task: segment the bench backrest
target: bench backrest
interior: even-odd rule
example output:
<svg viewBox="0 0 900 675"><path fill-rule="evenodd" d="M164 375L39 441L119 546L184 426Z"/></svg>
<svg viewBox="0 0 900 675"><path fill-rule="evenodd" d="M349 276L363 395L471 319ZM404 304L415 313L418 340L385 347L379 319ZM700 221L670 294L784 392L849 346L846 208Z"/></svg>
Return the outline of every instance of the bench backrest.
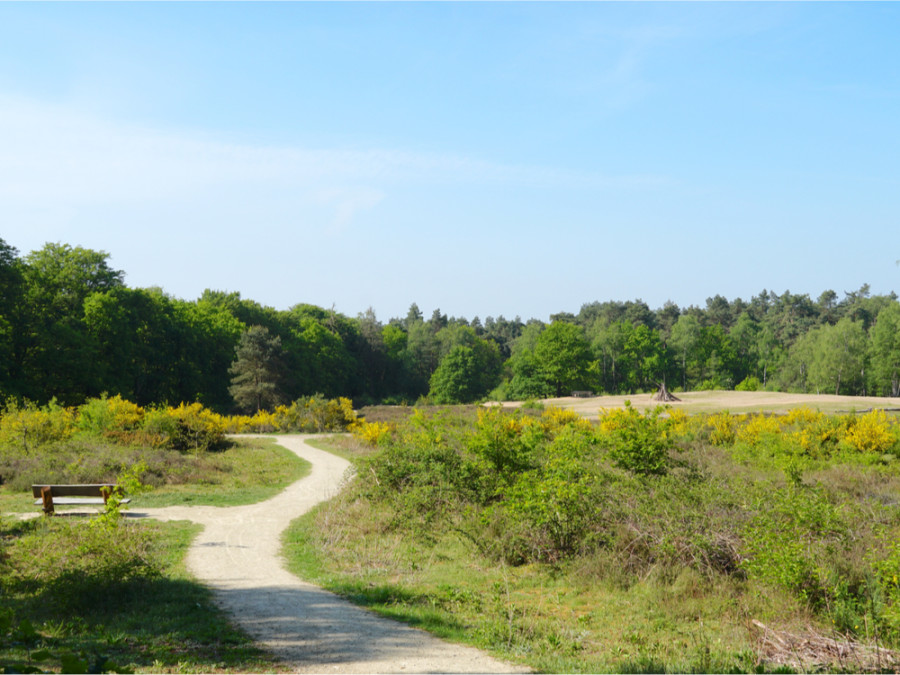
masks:
<svg viewBox="0 0 900 675"><path fill-rule="evenodd" d="M53 496L60 497L78 496L79 497L102 497L104 491L110 491L115 488L115 484L83 484L79 485L32 485L33 496L36 498L42 498L42 488L49 487Z"/></svg>

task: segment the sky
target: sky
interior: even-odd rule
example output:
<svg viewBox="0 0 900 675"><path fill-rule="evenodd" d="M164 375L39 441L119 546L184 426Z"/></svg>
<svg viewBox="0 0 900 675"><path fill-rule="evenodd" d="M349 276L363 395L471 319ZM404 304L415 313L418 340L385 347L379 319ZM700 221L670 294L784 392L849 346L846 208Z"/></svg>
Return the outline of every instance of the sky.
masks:
<svg viewBox="0 0 900 675"><path fill-rule="evenodd" d="M873 295L900 291L900 3L463 2L2 3L0 7L0 237L24 256L52 241L103 251L131 288L159 287L174 297L195 300L206 288L233 292L279 310L307 302L353 316L372 308L380 320L405 316L410 305L459 317L547 318L594 301L644 300L650 307L699 305L714 295L747 300L765 290L808 294L814 300L826 289L842 295L869 283Z"/></svg>

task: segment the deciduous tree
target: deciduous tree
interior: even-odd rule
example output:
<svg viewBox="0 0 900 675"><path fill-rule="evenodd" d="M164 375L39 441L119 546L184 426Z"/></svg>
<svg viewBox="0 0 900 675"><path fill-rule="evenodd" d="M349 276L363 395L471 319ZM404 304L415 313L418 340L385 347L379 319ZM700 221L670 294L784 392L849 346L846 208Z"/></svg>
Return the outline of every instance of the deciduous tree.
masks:
<svg viewBox="0 0 900 675"><path fill-rule="evenodd" d="M888 394L893 397L900 397L900 304L895 301L880 311L870 333L871 370L877 391Z"/></svg>
<svg viewBox="0 0 900 675"><path fill-rule="evenodd" d="M558 397L571 390L583 388L589 378L589 369L592 361L590 348L581 326L567 322L557 321L546 328L538 338L534 353L541 370Z"/></svg>

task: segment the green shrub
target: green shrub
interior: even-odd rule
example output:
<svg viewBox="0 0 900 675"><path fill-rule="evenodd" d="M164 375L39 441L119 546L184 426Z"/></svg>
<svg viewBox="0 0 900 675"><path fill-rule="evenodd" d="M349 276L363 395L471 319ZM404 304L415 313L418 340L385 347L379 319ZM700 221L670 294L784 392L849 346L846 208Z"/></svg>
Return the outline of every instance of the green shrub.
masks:
<svg viewBox="0 0 900 675"><path fill-rule="evenodd" d="M520 472L533 468L535 460L535 449L545 438L544 427L534 419L517 413L510 413L496 407L479 410L473 432L467 443L468 450L475 456L482 465L485 473L491 476L495 487L512 484Z"/></svg>
<svg viewBox="0 0 900 675"><path fill-rule="evenodd" d="M668 428L670 422L661 416L665 409L660 407L642 414L627 401L624 409L612 411L601 416L601 441L608 444L610 458L616 466L640 475L665 474L669 463L669 452L674 446L674 439Z"/></svg>
<svg viewBox="0 0 900 675"><path fill-rule="evenodd" d="M748 376L734 387L736 391L748 391L753 392L758 391L761 387L761 382L756 376Z"/></svg>
<svg viewBox="0 0 900 675"><path fill-rule="evenodd" d="M786 588L802 600L821 605L826 601L828 591L826 562L834 551L843 547L849 533L838 512L821 490L790 484L782 489L768 489L760 496L754 517L743 533L744 541L742 566L749 576Z"/></svg>
<svg viewBox="0 0 900 675"><path fill-rule="evenodd" d="M84 404L78 408L78 429L89 434L99 435L109 432L131 432L140 428L143 421L144 411L141 407L124 399L119 394L109 399L105 393L99 398L90 399Z"/></svg>
<svg viewBox="0 0 900 675"><path fill-rule="evenodd" d="M144 416L143 431L154 437L162 438L166 447L184 452L193 450L202 451L214 450L220 448L225 438L226 421L223 417L203 407L200 403L186 404L182 403L178 408L161 407L148 411Z"/></svg>
<svg viewBox="0 0 900 675"><path fill-rule="evenodd" d="M301 398L295 401L289 406L278 406L275 410L273 418L277 431L286 432L316 433L344 431L357 420L350 400L346 398L328 399L318 394L305 399Z"/></svg>
<svg viewBox="0 0 900 675"><path fill-rule="evenodd" d="M593 455L592 446L596 439L571 426L559 434L545 447L543 460L539 467L519 473L517 479L505 493L503 503L493 508L503 508L513 521L517 521L522 527L516 529L525 534L507 557L529 560L555 561L585 546L585 537L590 526L596 524L599 500L599 476L584 459Z"/></svg>

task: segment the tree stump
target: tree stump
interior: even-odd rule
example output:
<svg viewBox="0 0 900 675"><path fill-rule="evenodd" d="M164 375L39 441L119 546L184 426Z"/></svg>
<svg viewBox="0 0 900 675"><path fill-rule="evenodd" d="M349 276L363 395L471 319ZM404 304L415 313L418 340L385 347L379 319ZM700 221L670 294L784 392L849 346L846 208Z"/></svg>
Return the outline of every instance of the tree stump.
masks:
<svg viewBox="0 0 900 675"><path fill-rule="evenodd" d="M658 391L653 395L652 399L656 401L665 402L678 402L681 400L675 396L668 391L666 387L665 382L662 382L659 387Z"/></svg>

